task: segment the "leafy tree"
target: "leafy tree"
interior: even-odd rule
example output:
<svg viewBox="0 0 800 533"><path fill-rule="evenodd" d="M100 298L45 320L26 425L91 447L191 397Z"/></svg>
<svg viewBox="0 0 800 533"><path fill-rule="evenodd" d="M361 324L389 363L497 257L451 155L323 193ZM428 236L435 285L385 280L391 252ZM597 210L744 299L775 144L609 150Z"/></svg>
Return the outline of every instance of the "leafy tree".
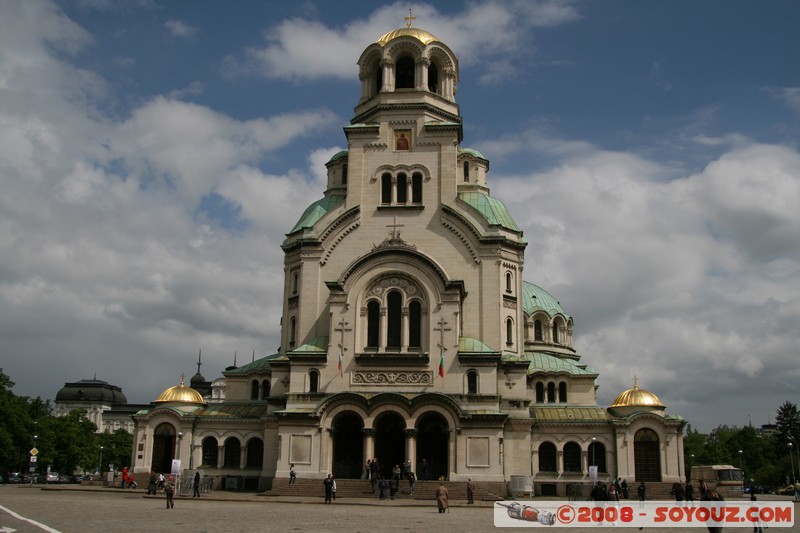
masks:
<svg viewBox="0 0 800 533"><path fill-rule="evenodd" d="M98 436L98 447L103 444L103 456L104 468L111 464L120 469L123 467L130 467L132 455L133 439L132 435L123 429L118 429L112 433L103 433Z"/></svg>
<svg viewBox="0 0 800 533"><path fill-rule="evenodd" d="M778 445L785 449L790 441L796 446L800 445L800 412L796 404L786 401L778 408L776 416L776 422L778 433L780 437Z"/></svg>

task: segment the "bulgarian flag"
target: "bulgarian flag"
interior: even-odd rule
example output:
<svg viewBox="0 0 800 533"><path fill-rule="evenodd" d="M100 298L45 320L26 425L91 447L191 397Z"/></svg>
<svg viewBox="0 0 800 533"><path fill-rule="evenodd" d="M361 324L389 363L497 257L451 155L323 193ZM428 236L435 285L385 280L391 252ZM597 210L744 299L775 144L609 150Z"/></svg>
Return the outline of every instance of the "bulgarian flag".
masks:
<svg viewBox="0 0 800 533"><path fill-rule="evenodd" d="M340 348L340 352L338 358L338 370L341 378L343 378L343 358L342 351Z"/></svg>
<svg viewBox="0 0 800 533"><path fill-rule="evenodd" d="M445 363L444 358L444 352L442 352L440 358L439 369L438 369L440 377L444 377L445 373L444 368Z"/></svg>

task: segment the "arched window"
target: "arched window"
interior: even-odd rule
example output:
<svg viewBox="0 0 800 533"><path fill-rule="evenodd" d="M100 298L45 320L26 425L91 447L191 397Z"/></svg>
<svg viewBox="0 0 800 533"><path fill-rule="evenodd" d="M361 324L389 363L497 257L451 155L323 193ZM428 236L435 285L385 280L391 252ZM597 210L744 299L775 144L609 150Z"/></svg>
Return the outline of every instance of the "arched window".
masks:
<svg viewBox="0 0 800 533"><path fill-rule="evenodd" d="M396 78L395 89L411 89L415 88L414 71L415 69L414 58L407 56L398 59L396 65Z"/></svg>
<svg viewBox="0 0 800 533"><path fill-rule="evenodd" d="M402 296L400 292L396 291L391 291L387 296L387 348L401 348L402 312Z"/></svg>
<svg viewBox="0 0 800 533"><path fill-rule="evenodd" d="M263 464L264 449L263 442L260 438L253 438L248 441L246 457L246 467L251 468L261 468Z"/></svg>
<svg viewBox="0 0 800 533"><path fill-rule="evenodd" d="M567 472L581 472L581 450L579 445L574 442L569 442L564 445L563 453L564 471Z"/></svg>
<svg viewBox="0 0 800 533"><path fill-rule="evenodd" d="M464 161L463 166L463 174L464 182L469 182L469 163L468 161Z"/></svg>
<svg viewBox="0 0 800 533"><path fill-rule="evenodd" d="M555 344L559 343L559 327L557 322L553 323L552 331L553 343Z"/></svg>
<svg viewBox="0 0 800 533"><path fill-rule="evenodd" d="M511 272L507 272L505 277L506 285L506 289L505 289L507 293L512 293L513 279Z"/></svg>
<svg viewBox="0 0 800 533"><path fill-rule="evenodd" d="M384 173L381 177L381 203L386 204L390 204L392 200L392 176L388 173Z"/></svg>
<svg viewBox="0 0 800 533"><path fill-rule="evenodd" d="M257 380L253 380L251 384L251 394L250 396L251 400L258 400L259 396L259 383Z"/></svg>
<svg viewBox="0 0 800 533"><path fill-rule="evenodd" d="M290 321L290 327L289 344L290 348L294 348L296 341L296 320L293 316Z"/></svg>
<svg viewBox="0 0 800 533"><path fill-rule="evenodd" d="M544 384L541 382L537 382L536 385L536 402L539 403L544 403L545 398L544 393Z"/></svg>
<svg viewBox="0 0 800 533"><path fill-rule="evenodd" d="M225 440L223 466L227 468L239 468L241 457L241 445L239 440L233 436Z"/></svg>
<svg viewBox="0 0 800 533"><path fill-rule="evenodd" d="M428 88L429 92L438 93L439 82L438 77L439 79L438 67L432 63L428 68Z"/></svg>
<svg viewBox="0 0 800 533"><path fill-rule="evenodd" d="M373 300L367 304L367 347L372 348L379 348L380 328L380 305L377 301Z"/></svg>
<svg viewBox="0 0 800 533"><path fill-rule="evenodd" d="M383 68L379 62L375 68L374 75L375 86L374 84L374 94L380 93L382 89L383 79Z"/></svg>
<svg viewBox="0 0 800 533"><path fill-rule="evenodd" d="M217 468L218 458L218 445L217 440L213 437L205 437L202 442L202 465L214 468Z"/></svg>
<svg viewBox="0 0 800 533"><path fill-rule="evenodd" d="M346 185L347 184L348 176L348 166L347 164L343 164L342 169L342 185Z"/></svg>
<svg viewBox="0 0 800 533"><path fill-rule="evenodd" d="M562 403L567 403L567 386L566 382L561 382L560 381L558 390L559 394L559 402Z"/></svg>
<svg viewBox="0 0 800 533"><path fill-rule="evenodd" d="M534 340L537 341L542 341L543 339L542 323L541 320L536 319L534 323Z"/></svg>
<svg viewBox="0 0 800 533"><path fill-rule="evenodd" d="M557 459L556 448L554 444L549 442L544 442L539 447L538 456L539 454L539 471L544 472L557 472Z"/></svg>
<svg viewBox="0 0 800 533"><path fill-rule="evenodd" d="M550 403L554 403L555 401L555 384L551 382L547 384L547 402Z"/></svg>
<svg viewBox="0 0 800 533"><path fill-rule="evenodd" d="M594 442L589 445L588 452L588 461L590 466L598 466L598 472L607 473L606 458L606 452L605 447L602 443Z"/></svg>
<svg viewBox="0 0 800 533"><path fill-rule="evenodd" d="M506 344L508 345L512 345L513 343L513 321L511 318L507 318L506 323Z"/></svg>
<svg viewBox="0 0 800 533"><path fill-rule="evenodd" d="M270 381L266 379L262 381L261 394L262 401L263 400L265 400L269 397L270 393Z"/></svg>
<svg viewBox="0 0 800 533"><path fill-rule="evenodd" d="M315 369L313 369L308 372L308 393L314 393L318 392L319 388L319 372Z"/></svg>
<svg viewBox="0 0 800 533"><path fill-rule="evenodd" d="M414 173L412 176L412 203L418 204L422 203L422 174L418 173Z"/></svg>
<svg viewBox="0 0 800 533"><path fill-rule="evenodd" d="M476 370L471 370L467 372L467 394L478 394L478 374Z"/></svg>
<svg viewBox="0 0 800 533"><path fill-rule="evenodd" d="M397 204L403 204L407 202L407 177L405 173L400 173L397 177Z"/></svg>
<svg viewBox="0 0 800 533"><path fill-rule="evenodd" d="M415 300L409 303L409 348L421 348L421 319L422 311L420 302Z"/></svg>

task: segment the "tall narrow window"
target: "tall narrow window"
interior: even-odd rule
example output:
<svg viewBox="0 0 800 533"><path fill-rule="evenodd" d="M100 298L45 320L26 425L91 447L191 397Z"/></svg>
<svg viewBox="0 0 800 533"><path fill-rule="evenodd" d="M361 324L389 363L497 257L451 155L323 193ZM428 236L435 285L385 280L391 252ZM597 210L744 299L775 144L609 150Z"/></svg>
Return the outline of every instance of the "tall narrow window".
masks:
<svg viewBox="0 0 800 533"><path fill-rule="evenodd" d="M346 185L347 184L348 176L348 166L347 164L343 164L342 171L342 185Z"/></svg>
<svg viewBox="0 0 800 533"><path fill-rule="evenodd" d="M292 292L293 294L297 294L298 290L299 274L297 273L296 272L293 276L292 288Z"/></svg>
<svg viewBox="0 0 800 533"><path fill-rule="evenodd" d="M384 204L390 204L392 199L392 178L390 174L384 173L381 177L381 202Z"/></svg>
<svg viewBox="0 0 800 533"><path fill-rule="evenodd" d="M438 68L435 64L431 64L428 68L428 88L429 92L439 93L438 86L439 88L439 75Z"/></svg>
<svg viewBox="0 0 800 533"><path fill-rule="evenodd" d="M544 442L539 447L539 471L546 472L557 472L557 456L555 444L548 442Z"/></svg>
<svg viewBox="0 0 800 533"><path fill-rule="evenodd" d="M315 369L311 369L308 374L308 393L314 393L318 392L319 386L319 372Z"/></svg>
<svg viewBox="0 0 800 533"><path fill-rule="evenodd" d="M512 293L512 275L509 271L505 276L506 286L506 293Z"/></svg>
<svg viewBox="0 0 800 533"><path fill-rule="evenodd" d="M372 348L379 348L380 319L380 305L377 301L373 300L367 304L367 347Z"/></svg>
<svg viewBox="0 0 800 533"><path fill-rule="evenodd" d="M295 346L296 340L296 319L293 317L290 322L289 346L293 348Z"/></svg>
<svg viewBox="0 0 800 533"><path fill-rule="evenodd" d="M556 321L553 325L552 330L553 343L556 344L560 343L559 338L559 329L558 324Z"/></svg>
<svg viewBox="0 0 800 533"><path fill-rule="evenodd" d="M467 374L467 394L478 394L478 374L475 370L470 370Z"/></svg>
<svg viewBox="0 0 800 533"><path fill-rule="evenodd" d="M401 348L401 343L402 295L397 291L391 291L387 297L387 348Z"/></svg>
<svg viewBox="0 0 800 533"><path fill-rule="evenodd" d="M382 88L383 80L383 68L379 63L375 70L374 81L375 79L374 94L377 94L381 92Z"/></svg>
<svg viewBox="0 0 800 533"><path fill-rule="evenodd" d="M414 72L415 66L413 58L406 56L397 60L396 67L396 78L395 89L411 89L415 88Z"/></svg>
<svg viewBox="0 0 800 533"><path fill-rule="evenodd" d="M422 174L418 173L414 173L412 176L412 202L416 204L422 203Z"/></svg>
<svg viewBox="0 0 800 533"><path fill-rule="evenodd" d="M581 472L581 450L579 445L574 442L569 442L564 445L563 453L564 471L569 472Z"/></svg>
<svg viewBox="0 0 800 533"><path fill-rule="evenodd" d="M534 340L537 341L542 341L543 339L543 335L542 324L541 320L536 319L534 323Z"/></svg>
<svg viewBox="0 0 800 533"><path fill-rule="evenodd" d="M544 392L544 384L541 382L537 382L536 385L536 402L539 403L544 403L545 399Z"/></svg>
<svg viewBox="0 0 800 533"><path fill-rule="evenodd" d="M506 322L506 344L508 345L512 345L513 343L513 322L511 318L508 318Z"/></svg>
<svg viewBox="0 0 800 533"><path fill-rule="evenodd" d="M552 383L548 383L547 388L547 402L550 403L554 403L555 401L555 384L551 382Z"/></svg>
<svg viewBox="0 0 800 533"><path fill-rule="evenodd" d="M234 437L230 437L225 442L224 449L223 466L231 468L239 468L241 459L241 445L239 440Z"/></svg>
<svg viewBox="0 0 800 533"><path fill-rule="evenodd" d="M217 440L213 437L206 437L202 442L202 465L214 468L218 467L218 445Z"/></svg>
<svg viewBox="0 0 800 533"><path fill-rule="evenodd" d="M567 386L566 382L560 382L559 385L559 402L562 403L567 403Z"/></svg>
<svg viewBox="0 0 800 533"><path fill-rule="evenodd" d="M259 397L259 383L257 380L253 380L251 384L251 400L257 400Z"/></svg>
<svg viewBox="0 0 800 533"><path fill-rule="evenodd" d="M468 161L464 161L463 166L464 182L469 182L469 163Z"/></svg>
<svg viewBox="0 0 800 533"><path fill-rule="evenodd" d="M421 348L421 303L415 300L409 304L409 348Z"/></svg>
<svg viewBox="0 0 800 533"><path fill-rule="evenodd" d="M400 173L397 177L397 204L405 204L407 201L407 177L405 173Z"/></svg>

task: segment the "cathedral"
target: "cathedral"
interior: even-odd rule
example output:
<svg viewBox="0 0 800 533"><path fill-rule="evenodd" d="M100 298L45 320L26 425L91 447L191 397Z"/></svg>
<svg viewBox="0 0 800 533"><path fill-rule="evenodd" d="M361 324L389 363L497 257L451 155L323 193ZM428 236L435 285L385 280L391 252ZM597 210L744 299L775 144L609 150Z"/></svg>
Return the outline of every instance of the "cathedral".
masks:
<svg viewBox="0 0 800 533"><path fill-rule="evenodd" d="M631 483L683 481L683 418L667 414L658 397L635 384L606 408L596 405L597 373L573 347L574 322L556 297L523 277L527 239L502 201L490 194L489 161L480 151L462 145L463 122L456 96L460 75L458 56L435 36L410 24L385 34L364 49L357 62L361 90L351 123L344 128L347 148L327 161L327 187L299 216L283 243L285 276L280 351L223 371L224 383L213 386L199 374L168 389L150 406L134 414L134 472L168 471L176 458L183 469L199 469L218 480L237 475L247 488L263 490L287 480L292 466L302 478L361 478L367 459L377 458L386 477L394 466L409 463L419 477L472 480L505 494L515 479L527 480L536 495L566 495L569 484L622 477Z"/></svg>

